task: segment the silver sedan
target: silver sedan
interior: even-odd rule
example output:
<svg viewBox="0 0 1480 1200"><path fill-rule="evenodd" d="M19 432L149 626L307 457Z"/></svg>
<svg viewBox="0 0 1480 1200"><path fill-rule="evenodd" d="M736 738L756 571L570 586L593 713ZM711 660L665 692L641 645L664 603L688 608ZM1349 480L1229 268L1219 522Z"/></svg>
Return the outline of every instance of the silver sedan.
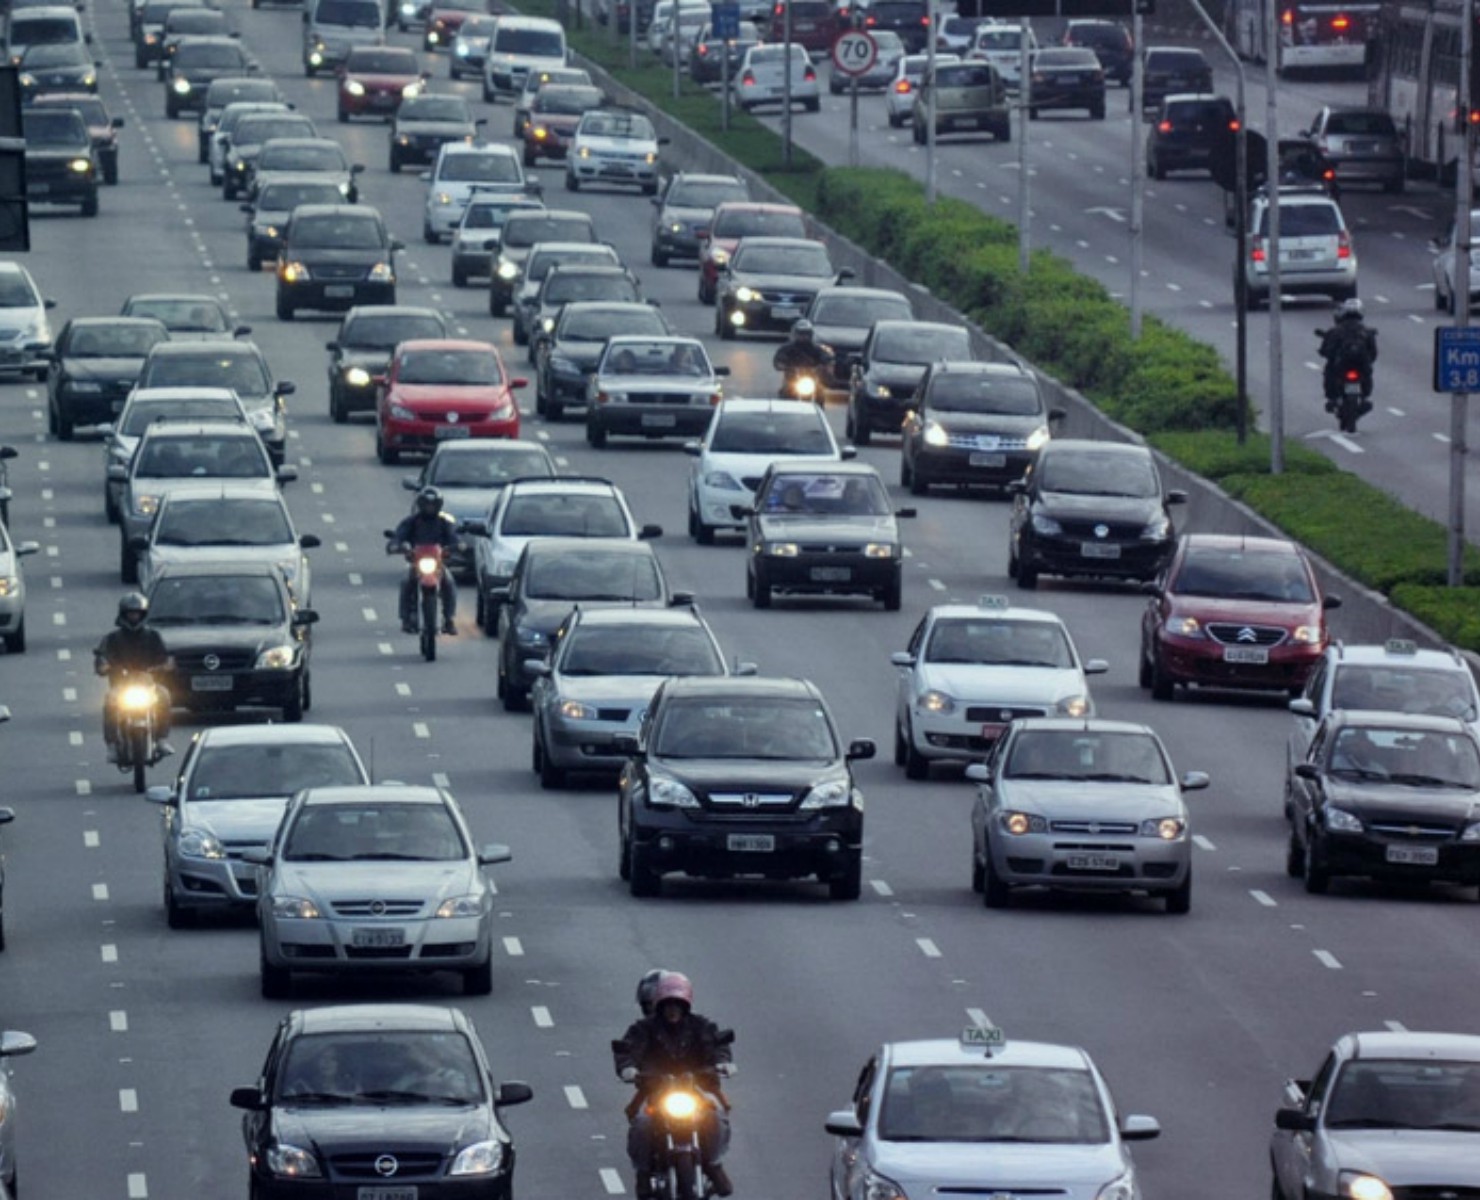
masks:
<svg viewBox="0 0 1480 1200"><path fill-rule="evenodd" d="M26 647L25 613L26 589L20 559L38 552L40 548L37 542L16 542L11 539L3 524L0 524L0 637L9 653L20 653Z"/></svg>
<svg viewBox="0 0 1480 1200"><path fill-rule="evenodd" d="M29 1054L36 1049L37 1042L30 1034L16 1031L4 1031L0 1036L0 1193L7 1189L14 1195L17 1171L16 1166L15 1135L17 1102L11 1085L11 1073L7 1059Z"/></svg>

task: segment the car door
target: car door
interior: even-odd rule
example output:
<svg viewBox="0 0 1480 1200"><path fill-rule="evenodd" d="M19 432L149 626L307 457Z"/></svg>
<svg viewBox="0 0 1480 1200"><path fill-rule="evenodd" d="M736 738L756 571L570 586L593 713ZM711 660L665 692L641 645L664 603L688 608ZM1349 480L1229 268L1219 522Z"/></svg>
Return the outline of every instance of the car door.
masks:
<svg viewBox="0 0 1480 1200"><path fill-rule="evenodd" d="M517 640L512 634L524 612L524 589L528 573L529 549L527 544L515 567L508 585L508 601L498 607L497 621L505 678L521 678L520 665L515 656L517 652Z"/></svg>
<svg viewBox="0 0 1480 1200"><path fill-rule="evenodd" d="M1296 764L1305 761L1317 724L1326 714L1325 696L1328 682L1334 673L1328 660L1324 658L1310 671L1300 698L1312 705L1313 713L1292 712L1292 726L1287 742L1287 771L1292 772Z"/></svg>
<svg viewBox="0 0 1480 1200"><path fill-rule="evenodd" d="M864 1195L863 1180L869 1168L863 1143L869 1138L869 1125L873 1108L873 1096L878 1076L878 1061L876 1056L869 1059L860 1072L853 1092L851 1105L864 1133L863 1138L834 1138L834 1157L830 1176L832 1200L856 1200Z"/></svg>
<svg viewBox="0 0 1480 1200"><path fill-rule="evenodd" d="M896 666L897 678L897 727L901 732L908 727L907 717L919 685L920 658L923 652L926 630L930 619L928 615L918 623L910 638L905 651L913 658L913 665L906 666L902 665Z"/></svg>
<svg viewBox="0 0 1480 1200"><path fill-rule="evenodd" d="M1318 1190L1312 1177L1315 1153L1315 1141L1320 1133L1276 1130L1271 1141L1271 1158L1273 1170L1280 1194L1287 1197L1303 1197ZM1337 1055L1333 1051L1326 1058L1319 1071L1306 1090L1302 1110L1319 1119L1339 1064Z"/></svg>
<svg viewBox="0 0 1480 1200"><path fill-rule="evenodd" d="M1289 788L1292 824L1301 847L1306 845L1311 827L1316 820L1323 800L1323 787L1315 781L1301 778L1292 770L1289 779ZM1330 721L1328 716L1317 727L1302 762L1317 766L1323 762L1330 735Z"/></svg>

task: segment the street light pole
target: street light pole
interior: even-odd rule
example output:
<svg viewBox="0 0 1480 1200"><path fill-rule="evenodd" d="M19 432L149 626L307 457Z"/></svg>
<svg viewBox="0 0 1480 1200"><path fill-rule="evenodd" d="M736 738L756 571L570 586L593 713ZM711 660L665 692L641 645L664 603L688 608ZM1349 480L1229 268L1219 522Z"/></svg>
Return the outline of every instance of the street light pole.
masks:
<svg viewBox="0 0 1480 1200"><path fill-rule="evenodd" d="M1026 275L1029 271L1031 243L1030 230L1030 197L1028 137L1031 88L1028 25L1025 18L1020 30L1018 109L1019 117L1019 169L1020 173L1018 215L1019 237L1019 270Z"/></svg>
<svg viewBox="0 0 1480 1200"><path fill-rule="evenodd" d="M1469 326L1472 249L1473 161L1475 146L1475 130L1470 111L1473 64L1471 60L1474 47L1474 0L1463 0L1462 14L1459 94L1456 108L1463 118L1459 157L1456 170L1456 212L1454 277L1451 291L1454 298L1454 327L1463 329ZM1450 458L1447 584L1452 587L1462 586L1463 579L1466 434L1468 393L1454 393L1451 398L1450 429Z"/></svg>
<svg viewBox="0 0 1480 1200"><path fill-rule="evenodd" d="M1144 82L1142 49L1143 25L1141 6L1136 4L1133 15L1133 56L1131 86L1131 148L1130 283L1131 336L1138 341L1142 330L1142 299L1141 288L1145 183L1145 169L1141 135Z"/></svg>
<svg viewBox="0 0 1480 1200"><path fill-rule="evenodd" d="M937 42L935 31L938 26L938 0L930 0L928 11L931 23L929 36L927 40L927 62L924 80L926 88L926 194L927 204L934 206L937 198L936 163L936 75Z"/></svg>
<svg viewBox="0 0 1480 1200"><path fill-rule="evenodd" d="M1280 242L1279 153L1277 93L1278 75L1279 4L1270 3L1265 34L1267 40L1266 67L1266 188L1269 200L1267 209L1268 219L1267 256L1269 267L1269 382L1270 470L1275 476L1284 472L1284 425L1281 263Z"/></svg>
<svg viewBox="0 0 1480 1200"><path fill-rule="evenodd" d="M792 164L793 143L792 138L792 49L793 41L792 6L791 0L783 0L784 8L783 131L783 169L790 171Z"/></svg>

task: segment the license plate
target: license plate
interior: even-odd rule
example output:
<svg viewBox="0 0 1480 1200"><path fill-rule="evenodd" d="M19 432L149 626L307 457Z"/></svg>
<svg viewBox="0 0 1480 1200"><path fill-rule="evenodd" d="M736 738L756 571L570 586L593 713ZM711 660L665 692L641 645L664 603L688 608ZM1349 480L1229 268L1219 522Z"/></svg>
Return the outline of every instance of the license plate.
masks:
<svg viewBox="0 0 1480 1200"><path fill-rule="evenodd" d="M326 285L324 289L324 295L328 298L348 298L353 297L355 290L353 285L343 284L337 284L333 285Z"/></svg>
<svg viewBox="0 0 1480 1200"><path fill-rule="evenodd" d="M405 934L402 928L355 928L352 933L352 944L357 947L368 948L382 948L399 947L405 945Z"/></svg>
<svg viewBox="0 0 1480 1200"><path fill-rule="evenodd" d="M1223 654L1223 661L1234 664L1250 664L1257 665L1269 663L1268 650L1263 647L1246 647L1234 646L1225 648Z"/></svg>
<svg viewBox="0 0 1480 1200"><path fill-rule="evenodd" d="M1003 723L989 723L980 725L980 735L983 739L994 741L1000 738L1006 727Z"/></svg>
<svg viewBox="0 0 1480 1200"><path fill-rule="evenodd" d="M799 307L791 305L776 305L771 307L771 316L778 320L794 320L801 317L802 311Z"/></svg>
<svg viewBox="0 0 1480 1200"><path fill-rule="evenodd" d="M210 675L192 676L191 685L194 692L223 692L232 690L234 682L232 676Z"/></svg>
<svg viewBox="0 0 1480 1200"><path fill-rule="evenodd" d="M1081 556L1086 558L1105 559L1118 559L1121 555L1121 547L1115 544L1097 543L1081 543Z"/></svg>
<svg viewBox="0 0 1480 1200"><path fill-rule="evenodd" d="M641 425L646 428L672 428L676 426L676 416L672 414L644 414L641 418Z"/></svg>
<svg viewBox="0 0 1480 1200"><path fill-rule="evenodd" d="M46 183L40 183L27 181L25 190L28 195L41 195L50 192L50 185Z"/></svg>
<svg viewBox="0 0 1480 1200"><path fill-rule="evenodd" d="M1067 856L1066 863L1067 867L1072 870L1099 871L1113 871L1119 869L1120 861L1117 856L1100 854L1078 854Z"/></svg>
<svg viewBox="0 0 1480 1200"><path fill-rule="evenodd" d="M972 453L969 457L969 465L974 467L997 468L1005 466L1006 462L1006 454L998 453Z"/></svg>
<svg viewBox="0 0 1480 1200"><path fill-rule="evenodd" d="M1389 845L1385 852L1387 862L1391 864L1429 866L1435 866L1438 862L1438 851L1436 847L1407 847Z"/></svg>
<svg viewBox="0 0 1480 1200"><path fill-rule="evenodd" d="M773 835L764 835L752 834L748 835L732 834L727 836L727 849L733 852L774 852L775 846L775 840Z"/></svg>
<svg viewBox="0 0 1480 1200"><path fill-rule="evenodd" d="M436 427L435 436L438 440L466 438L470 437L471 432L468 427L459 425L445 425Z"/></svg>
<svg viewBox="0 0 1480 1200"><path fill-rule="evenodd" d="M1295 249L1286 251L1284 257L1291 261L1307 261L1314 260L1317 256L1318 251L1303 249Z"/></svg>
<svg viewBox="0 0 1480 1200"><path fill-rule="evenodd" d="M817 582L846 582L852 579L852 568L842 567L815 567L810 569L809 574L811 580Z"/></svg>
<svg viewBox="0 0 1480 1200"><path fill-rule="evenodd" d="M417 1200L419 1190L414 1186L387 1187L383 1186L362 1186L357 1189L357 1200Z"/></svg>

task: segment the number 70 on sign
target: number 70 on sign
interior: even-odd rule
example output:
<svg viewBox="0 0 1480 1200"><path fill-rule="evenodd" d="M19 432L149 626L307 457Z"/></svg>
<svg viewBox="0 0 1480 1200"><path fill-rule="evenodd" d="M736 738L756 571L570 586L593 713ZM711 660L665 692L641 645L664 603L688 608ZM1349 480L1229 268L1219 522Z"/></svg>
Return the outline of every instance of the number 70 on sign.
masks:
<svg viewBox="0 0 1480 1200"><path fill-rule="evenodd" d="M877 43L868 32L855 30L842 33L833 44L831 54L833 64L840 71L849 75L863 75L873 67L877 59Z"/></svg>

